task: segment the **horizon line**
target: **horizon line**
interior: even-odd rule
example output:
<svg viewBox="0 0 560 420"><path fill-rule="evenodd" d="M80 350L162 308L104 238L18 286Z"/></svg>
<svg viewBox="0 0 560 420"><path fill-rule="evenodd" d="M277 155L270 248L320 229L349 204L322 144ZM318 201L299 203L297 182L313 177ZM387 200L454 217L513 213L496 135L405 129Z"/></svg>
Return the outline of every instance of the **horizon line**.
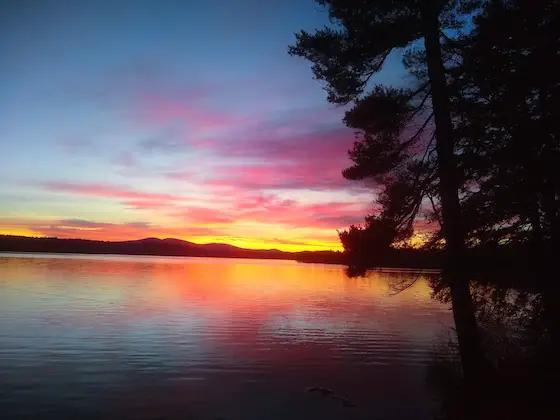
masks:
<svg viewBox="0 0 560 420"><path fill-rule="evenodd" d="M160 240L158 241L173 240L201 246L208 245L225 245L239 250L260 251L272 251L290 254L295 254L305 252L309 252L313 253L318 252L324 252L343 253L343 251L335 249L329 248L321 250L311 250L289 251L282 250L275 248L246 248L222 242L211 242L201 243L183 239L171 237L160 238L153 236L134 239L114 240L86 239L88 238L70 237L66 238L53 236L34 236L0 233L0 237L9 237L31 239L44 239L67 240L75 240L91 242L114 243L133 242L137 242L150 239Z"/></svg>

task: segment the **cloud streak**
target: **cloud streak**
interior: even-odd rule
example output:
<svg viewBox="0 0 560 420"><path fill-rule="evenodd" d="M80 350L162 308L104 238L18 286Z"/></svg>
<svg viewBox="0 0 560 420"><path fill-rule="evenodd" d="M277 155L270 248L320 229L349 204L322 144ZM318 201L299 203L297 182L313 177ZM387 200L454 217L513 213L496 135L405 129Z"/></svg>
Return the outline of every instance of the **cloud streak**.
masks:
<svg viewBox="0 0 560 420"><path fill-rule="evenodd" d="M110 156L110 165L124 183L59 181L45 181L33 184L44 192L63 194L78 202L83 197L115 201L128 211L126 219L137 213L145 219L146 212L159 224L133 221L116 223L101 222L82 217L53 219L49 223L29 221L29 229L40 235L120 240L154 236L229 243L234 245L286 249L339 248L336 230L362 222L371 201L350 200L347 191L364 191L362 186L345 181L340 172L350 164L346 153L354 141L354 134L340 124L340 110L321 107L284 110L275 114L254 112L249 119L243 111L221 106L212 96L212 90L206 85L204 93L195 94L192 89L162 90L147 85L143 91L136 85L129 95L134 100L125 114L134 128L140 134L133 147L120 144L116 150L109 144L102 154ZM163 189L150 191L137 184L138 180L151 178ZM310 191L324 194L320 200L303 199ZM176 193L184 190L185 183L188 187L188 193Z"/></svg>
<svg viewBox="0 0 560 420"><path fill-rule="evenodd" d="M190 238L204 237L217 234L216 230L206 227L194 227L187 228L165 227L143 221L116 223L102 222L78 219L49 219L45 220L4 218L0 220L1 227L0 232L13 234L23 230L33 235L63 238L74 238L109 241L132 240L149 237L156 237L165 238L169 237Z"/></svg>
<svg viewBox="0 0 560 420"><path fill-rule="evenodd" d="M127 36L122 36L121 7L65 8L58 11L61 27L51 32L46 18L31 28L19 28L18 35L6 41L17 54L11 62L6 87L9 100L0 113L4 165L0 169L6 181L0 188L2 216L31 213L37 220L26 219L33 232L52 235L87 235L98 238L172 236L266 247L295 247L318 243L338 247L337 229L362 220L371 200L361 185L344 180L340 172L350 164L347 153L352 146L354 134L341 123L344 108L328 106L322 86L312 81L308 64L288 57L284 49L298 27L321 27L326 16L316 14L313 5L280 3L257 10L267 39L256 39L242 20L231 17L244 15L236 3L216 14L211 6L192 16L177 1L163 6L154 2L146 2L127 19ZM38 10L20 7L21 17L35 18ZM46 37L44 43L21 42L21 39ZM88 30L75 31L75 21ZM289 26L276 25L280 16ZM126 225L149 220L149 225ZM25 231L23 224L9 229ZM39 13L53 14L48 6ZM388 73L401 75L394 66ZM219 18L218 33L212 25ZM25 194L28 202L16 197Z"/></svg>
<svg viewBox="0 0 560 420"><path fill-rule="evenodd" d="M295 189L309 190L338 191L347 189L364 190L363 184L356 182L349 182L342 177L342 170L350 165L347 153L353 142L353 134L347 130L338 128L327 131L318 131L287 136L272 137L253 133L243 136L222 139L218 145L209 142L205 144L192 143L189 147L210 156L205 167L203 176L199 176L200 170L170 172L166 174L171 180L194 180L215 186L229 186L249 190ZM167 149L166 142L154 147L160 149Z"/></svg>
<svg viewBox="0 0 560 420"><path fill-rule="evenodd" d="M184 197L177 195L165 193L156 193L139 191L126 187L117 185L109 184L69 183L71 182L44 182L37 184L44 190L61 193L90 196L101 198L114 199L120 199L125 205L137 208L151 208L160 207L184 200Z"/></svg>

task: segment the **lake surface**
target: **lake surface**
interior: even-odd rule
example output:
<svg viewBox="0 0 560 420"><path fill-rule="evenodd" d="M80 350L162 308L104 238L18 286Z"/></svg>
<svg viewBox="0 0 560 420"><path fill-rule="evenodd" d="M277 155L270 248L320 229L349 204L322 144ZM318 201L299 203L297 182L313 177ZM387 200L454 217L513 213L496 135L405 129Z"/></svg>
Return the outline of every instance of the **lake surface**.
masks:
<svg viewBox="0 0 560 420"><path fill-rule="evenodd" d="M284 419L431 419L431 396L424 380L435 342L448 333L452 318L449 307L431 299L426 277L412 273L375 273L364 279L347 279L343 267L280 261L112 256L0 254L0 415L4 418L77 418ZM349 400L352 405L306 390L314 386L326 387ZM414 286L394 296L393 286L404 279L416 280Z"/></svg>

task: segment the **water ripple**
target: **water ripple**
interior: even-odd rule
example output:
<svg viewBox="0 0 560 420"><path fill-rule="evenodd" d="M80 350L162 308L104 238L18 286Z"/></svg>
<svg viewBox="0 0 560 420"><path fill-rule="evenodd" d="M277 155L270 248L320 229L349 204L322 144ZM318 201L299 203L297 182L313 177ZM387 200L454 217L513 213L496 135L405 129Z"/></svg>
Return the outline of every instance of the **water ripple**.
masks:
<svg viewBox="0 0 560 420"><path fill-rule="evenodd" d="M76 418L187 418L202 419L325 418L430 418L428 397L424 385L425 367L430 361L434 340L452 323L448 308L430 299L430 291L423 277L412 288L392 297L391 285L417 273L376 273L364 280L347 279L341 268L283 262L194 259L115 257L0 257L0 408L12 418L44 418L49 415ZM352 400L352 406L311 395L304 390L317 385L328 387Z"/></svg>

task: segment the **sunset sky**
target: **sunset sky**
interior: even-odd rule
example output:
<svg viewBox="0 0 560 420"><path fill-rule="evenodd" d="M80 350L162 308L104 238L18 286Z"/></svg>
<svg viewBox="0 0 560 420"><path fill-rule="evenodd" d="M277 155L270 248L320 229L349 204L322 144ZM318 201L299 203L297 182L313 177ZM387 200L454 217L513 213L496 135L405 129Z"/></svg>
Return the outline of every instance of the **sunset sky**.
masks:
<svg viewBox="0 0 560 420"><path fill-rule="evenodd" d="M344 110L328 104L320 83L313 80L309 62L288 56L287 49L297 30L318 28L328 23L327 15L311 0L212 0L90 1L12 0L0 4L0 154L0 233L112 240L174 237L200 243L219 242L246 247L291 250L340 248L336 230L361 222L371 206L373 196L363 185L343 180L341 170L349 165L347 154L354 135L340 122ZM398 56L392 56L376 82L399 84L404 80Z"/></svg>

